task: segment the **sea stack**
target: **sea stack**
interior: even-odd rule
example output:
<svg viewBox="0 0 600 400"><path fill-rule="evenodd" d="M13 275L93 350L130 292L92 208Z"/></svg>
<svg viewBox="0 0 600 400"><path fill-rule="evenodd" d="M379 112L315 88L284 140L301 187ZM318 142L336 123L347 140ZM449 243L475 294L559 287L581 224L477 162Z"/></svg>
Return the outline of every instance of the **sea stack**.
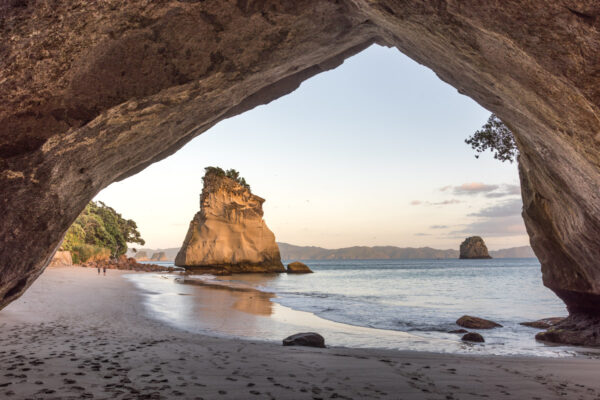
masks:
<svg viewBox="0 0 600 400"><path fill-rule="evenodd" d="M159 251L161 252L154 252L151 258L151 261L168 261L168 259L164 251Z"/></svg>
<svg viewBox="0 0 600 400"><path fill-rule="evenodd" d="M467 237L461 244L460 247L460 252L459 259L489 259L493 258L489 255L488 250L482 238L478 236Z"/></svg>
<svg viewBox="0 0 600 400"><path fill-rule="evenodd" d="M220 273L275 272L285 272L274 235L264 222L262 205L265 200L253 194L243 178L240 178L235 170L224 171L216 167L208 167L203 179L204 185L200 198L200 210L193 218L183 244L175 259L175 265L191 270L203 270Z"/></svg>

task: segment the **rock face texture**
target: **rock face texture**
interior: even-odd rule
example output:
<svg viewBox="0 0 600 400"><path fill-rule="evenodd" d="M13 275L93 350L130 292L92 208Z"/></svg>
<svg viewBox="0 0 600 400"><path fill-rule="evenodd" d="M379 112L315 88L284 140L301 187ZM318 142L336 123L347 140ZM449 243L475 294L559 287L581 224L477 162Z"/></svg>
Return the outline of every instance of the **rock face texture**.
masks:
<svg viewBox="0 0 600 400"><path fill-rule="evenodd" d="M513 131L521 154L519 166L524 207L523 215L533 248L542 265L543 282L565 301L570 312L582 318L600 315L600 198L600 77L600 3L595 0L534 0L485 2L469 0L368 0L279 0L131 1L39 0L0 0L0 273L0 308L20 296L49 263L65 232L88 201L104 187L133 174L170 154L218 122L294 91L303 80L339 65L344 59L375 43L394 47L433 70L443 80L499 116Z"/></svg>
<svg viewBox="0 0 600 400"><path fill-rule="evenodd" d="M482 238L478 236L474 236L465 239L460 246L459 259L490 259L493 258L489 255L488 250Z"/></svg>
<svg viewBox="0 0 600 400"><path fill-rule="evenodd" d="M264 223L262 205L265 200L255 195L247 188L230 178L207 171L203 179L204 185L200 199L200 210L193 218L183 244L175 260L175 265L188 269L223 270L230 273L253 272L285 272L274 235Z"/></svg>
<svg viewBox="0 0 600 400"><path fill-rule="evenodd" d="M71 251L57 251L48 266L49 267L73 266L72 256L70 252Z"/></svg>

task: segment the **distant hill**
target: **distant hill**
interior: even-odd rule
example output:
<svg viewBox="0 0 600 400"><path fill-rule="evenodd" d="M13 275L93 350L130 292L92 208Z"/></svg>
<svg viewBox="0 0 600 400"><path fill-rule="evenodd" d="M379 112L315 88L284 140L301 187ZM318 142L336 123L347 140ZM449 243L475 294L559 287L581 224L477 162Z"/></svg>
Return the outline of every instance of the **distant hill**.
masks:
<svg viewBox="0 0 600 400"><path fill-rule="evenodd" d="M428 247L416 248L404 248L392 246L376 246L372 247L364 246L358 246L336 249L329 249L313 246L298 246L280 242L278 244L282 260L339 260L362 259L447 259L458 258L459 253L458 250L451 249L441 250ZM522 246L492 251L489 252L493 258L536 258L530 246ZM173 261L180 248L157 249L141 248L137 253L146 252L147 255L160 252L164 252L168 261ZM127 257L136 257L130 248L127 253Z"/></svg>
<svg viewBox="0 0 600 400"><path fill-rule="evenodd" d="M174 261L175 258L179 250L179 247L175 248L161 249L155 249L143 248L137 249L137 254L130 249L128 249L126 255L129 257L135 257L141 255L140 253L145 254L145 260L150 260L149 255L153 255L157 253L164 252L166 257L160 260L163 261Z"/></svg>
<svg viewBox="0 0 600 400"><path fill-rule="evenodd" d="M459 254L458 250L449 249L443 250L428 247L416 248L404 248L392 246L376 246L372 247L364 246L359 246L337 249L329 249L313 246L298 246L285 243L278 243L282 259L285 260L330 260L367 259L445 259L458 258ZM535 255L529 246L522 246L513 248L490 251L490 255L495 258L535 258Z"/></svg>
<svg viewBox="0 0 600 400"><path fill-rule="evenodd" d="M489 251L489 254L494 258L536 258L535 254L530 246L523 246L519 247L515 247L493 251Z"/></svg>
<svg viewBox="0 0 600 400"><path fill-rule="evenodd" d="M416 248L403 248L392 246L377 246L371 247L363 246L359 246L337 249L327 249L319 247L309 246L297 246L285 243L278 243L282 259L286 260L299 259L310 259L317 260L338 259L342 260L347 259L438 259L458 258L458 250L446 249L448 250L439 250L428 247Z"/></svg>

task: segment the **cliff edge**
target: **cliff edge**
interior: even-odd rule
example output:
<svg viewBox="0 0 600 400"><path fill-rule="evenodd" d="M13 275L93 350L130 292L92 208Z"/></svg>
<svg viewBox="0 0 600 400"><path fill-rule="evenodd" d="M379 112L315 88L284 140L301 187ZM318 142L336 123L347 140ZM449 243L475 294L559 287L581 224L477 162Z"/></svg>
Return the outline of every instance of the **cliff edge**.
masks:
<svg viewBox="0 0 600 400"><path fill-rule="evenodd" d="M262 205L265 200L251 193L249 186L243 180L227 177L221 168L208 168L203 180L204 185L200 198L200 210L193 218L183 244L175 259L175 265L190 269L201 269L226 273L255 272L285 272L274 235L264 223Z"/></svg>

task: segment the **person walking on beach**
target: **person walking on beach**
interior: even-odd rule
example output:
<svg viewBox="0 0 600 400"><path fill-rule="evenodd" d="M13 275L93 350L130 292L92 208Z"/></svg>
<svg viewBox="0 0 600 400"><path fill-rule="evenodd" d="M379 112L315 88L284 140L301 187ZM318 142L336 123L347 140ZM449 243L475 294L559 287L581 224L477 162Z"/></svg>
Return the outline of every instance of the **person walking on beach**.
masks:
<svg viewBox="0 0 600 400"><path fill-rule="evenodd" d="M98 276L99 274L100 276L101 270L100 265L97 265Z"/></svg>
<svg viewBox="0 0 600 400"><path fill-rule="evenodd" d="M103 266L103 270L104 276L106 276L106 272L107 268L106 266L107 265Z"/></svg>

